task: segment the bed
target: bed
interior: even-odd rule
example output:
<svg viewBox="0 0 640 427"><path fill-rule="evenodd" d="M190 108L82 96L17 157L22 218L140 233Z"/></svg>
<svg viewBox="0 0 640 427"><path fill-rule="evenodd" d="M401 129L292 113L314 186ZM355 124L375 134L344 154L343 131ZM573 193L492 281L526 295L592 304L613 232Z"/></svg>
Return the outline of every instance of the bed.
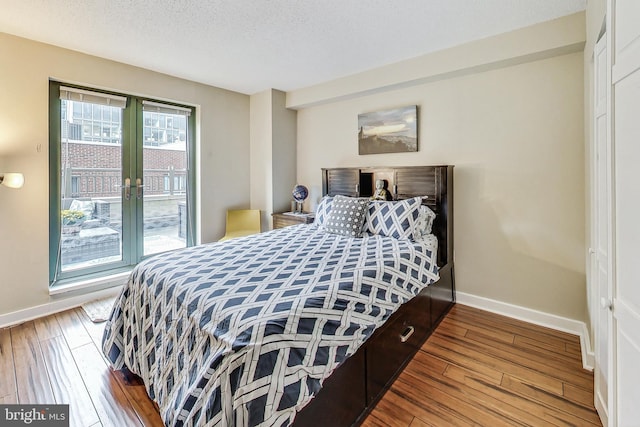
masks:
<svg viewBox="0 0 640 427"><path fill-rule="evenodd" d="M341 191L342 181L328 171L341 175L344 170L323 170L324 194L335 197L334 211L340 196L366 196L369 180L386 178L398 200L396 208L429 203L436 212L432 238L414 240L391 237L380 231L356 239L330 232L319 224L299 225L222 243L198 246L150 258L136 266L114 308L104 332L103 351L115 369L126 369L141 377L150 397L157 403L165 425L211 426L216 425L277 426L298 425L349 425L359 422L453 302L453 275L450 206L452 167L411 169L435 178L426 185L418 185L419 194L405 194L402 175L395 169L357 169L357 195ZM389 336L408 344L399 351L388 347Z"/></svg>

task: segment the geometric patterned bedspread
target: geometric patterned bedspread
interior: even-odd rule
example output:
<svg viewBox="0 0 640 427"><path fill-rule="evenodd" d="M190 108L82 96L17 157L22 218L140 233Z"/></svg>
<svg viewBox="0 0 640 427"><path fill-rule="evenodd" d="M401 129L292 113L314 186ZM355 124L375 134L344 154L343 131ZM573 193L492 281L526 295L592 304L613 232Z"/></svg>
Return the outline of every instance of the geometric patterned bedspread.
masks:
<svg viewBox="0 0 640 427"><path fill-rule="evenodd" d="M114 307L103 336L103 351L115 369L126 367L143 379L149 396L159 405L161 416L167 426L287 426L320 389L323 381L373 333L401 305L438 278L434 246L375 235L354 239L327 233L312 225L298 225L243 238L194 247L153 257L142 262L135 268Z"/></svg>

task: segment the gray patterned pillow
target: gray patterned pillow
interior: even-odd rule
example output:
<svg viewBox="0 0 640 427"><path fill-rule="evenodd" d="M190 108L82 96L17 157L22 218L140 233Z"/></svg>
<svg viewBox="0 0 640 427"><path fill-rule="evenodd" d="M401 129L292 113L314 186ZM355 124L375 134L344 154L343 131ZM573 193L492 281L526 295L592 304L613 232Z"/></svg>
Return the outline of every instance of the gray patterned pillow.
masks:
<svg viewBox="0 0 640 427"><path fill-rule="evenodd" d="M324 225L324 229L331 233L352 237L361 237L362 233L362 228L365 218L369 200L362 198L354 198L338 195L333 198L331 206L331 210L327 216Z"/></svg>

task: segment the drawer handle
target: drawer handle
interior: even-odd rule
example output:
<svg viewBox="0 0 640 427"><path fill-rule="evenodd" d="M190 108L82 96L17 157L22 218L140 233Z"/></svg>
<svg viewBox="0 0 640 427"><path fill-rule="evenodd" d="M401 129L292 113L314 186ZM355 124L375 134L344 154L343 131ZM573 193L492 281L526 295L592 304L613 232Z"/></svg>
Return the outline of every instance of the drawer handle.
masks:
<svg viewBox="0 0 640 427"><path fill-rule="evenodd" d="M406 342L411 336L414 333L415 329L413 326L410 326L406 328L400 336L400 339L402 343Z"/></svg>

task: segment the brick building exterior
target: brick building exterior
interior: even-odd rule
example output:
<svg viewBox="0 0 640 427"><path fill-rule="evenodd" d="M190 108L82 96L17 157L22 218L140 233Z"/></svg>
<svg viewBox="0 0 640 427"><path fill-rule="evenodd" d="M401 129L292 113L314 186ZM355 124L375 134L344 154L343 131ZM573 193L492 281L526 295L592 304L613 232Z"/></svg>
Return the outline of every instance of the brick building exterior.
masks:
<svg viewBox="0 0 640 427"><path fill-rule="evenodd" d="M122 183L122 175L121 170L122 164L121 145L117 144L70 141L62 144L62 154L63 193L68 197L111 197L120 195ZM145 194L152 195L183 193L186 189L186 158L184 144L177 143L158 147L143 147L143 153Z"/></svg>

